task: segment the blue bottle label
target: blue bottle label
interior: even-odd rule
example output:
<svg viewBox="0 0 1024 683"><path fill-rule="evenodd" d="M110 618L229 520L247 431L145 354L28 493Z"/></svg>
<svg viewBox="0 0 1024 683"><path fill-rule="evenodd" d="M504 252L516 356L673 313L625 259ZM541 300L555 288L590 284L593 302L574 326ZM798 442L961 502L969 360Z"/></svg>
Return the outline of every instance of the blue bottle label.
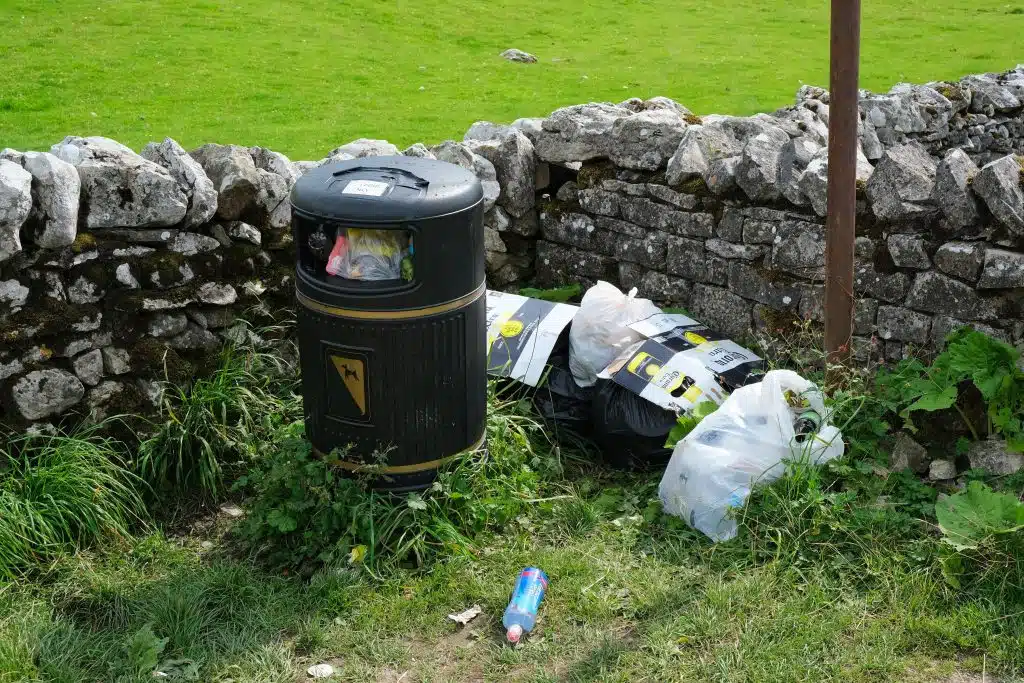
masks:
<svg viewBox="0 0 1024 683"><path fill-rule="evenodd" d="M522 571L517 580L514 592L509 606L510 610L533 614L537 613L547 587L548 579L544 572L537 568L527 568Z"/></svg>

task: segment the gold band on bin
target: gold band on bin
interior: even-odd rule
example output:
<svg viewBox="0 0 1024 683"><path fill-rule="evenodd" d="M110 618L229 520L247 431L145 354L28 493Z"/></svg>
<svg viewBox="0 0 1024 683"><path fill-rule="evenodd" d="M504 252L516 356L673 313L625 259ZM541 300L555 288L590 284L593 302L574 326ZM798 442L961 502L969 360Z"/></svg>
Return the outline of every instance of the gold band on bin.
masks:
<svg viewBox="0 0 1024 683"><path fill-rule="evenodd" d="M427 307L386 311L374 311L338 308L321 303L296 290L296 296L300 304L309 309L335 317L368 320L401 320L421 318L444 313L459 309L475 301L486 293L486 282L479 285L474 291L458 299L445 303Z"/></svg>
<svg viewBox="0 0 1024 683"><path fill-rule="evenodd" d="M474 452L481 448L485 440L486 434L486 429L481 436L473 445L466 449L450 456L422 463L396 466L384 466L380 467L333 458L314 448L313 452L329 464L349 471L358 472L366 471L371 473L390 474L411 474L439 468L440 466L469 453Z"/></svg>

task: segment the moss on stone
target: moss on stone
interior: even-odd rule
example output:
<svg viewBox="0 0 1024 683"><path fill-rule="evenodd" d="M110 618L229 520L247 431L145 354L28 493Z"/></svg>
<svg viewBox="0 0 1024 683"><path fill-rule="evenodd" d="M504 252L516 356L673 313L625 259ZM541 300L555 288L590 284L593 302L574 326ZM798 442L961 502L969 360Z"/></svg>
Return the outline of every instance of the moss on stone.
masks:
<svg viewBox="0 0 1024 683"><path fill-rule="evenodd" d="M233 279L251 277L255 271L250 266L250 259L254 259L263 251L256 245L235 243L226 250L224 261L210 271L211 275L219 271L222 278Z"/></svg>
<svg viewBox="0 0 1024 683"><path fill-rule="evenodd" d="M693 125L701 125L703 122L701 117L689 112L682 115L683 120L688 124Z"/></svg>
<svg viewBox="0 0 1024 683"><path fill-rule="evenodd" d="M857 179L855 182L855 199L863 201L867 201L867 182L861 179Z"/></svg>
<svg viewBox="0 0 1024 683"><path fill-rule="evenodd" d="M86 316L95 316L98 311L95 307L78 305L73 307L63 302L47 297L42 297L9 318L0 325L0 342L13 347L23 347L28 346L40 339L69 332L71 325ZM25 332L31 330L31 335Z"/></svg>
<svg viewBox="0 0 1024 683"><path fill-rule="evenodd" d="M587 162L580 169L577 176L577 185L582 189L598 186L603 180L615 178L615 170L614 165L610 162L597 162L593 163Z"/></svg>
<svg viewBox="0 0 1024 683"><path fill-rule="evenodd" d="M706 183L702 177L698 176L697 177L690 179L679 184L677 189L682 192L688 194L702 196L711 195Z"/></svg>
<svg viewBox="0 0 1024 683"><path fill-rule="evenodd" d="M161 341L147 336L129 348L132 367L141 369L150 377L166 380L173 383L180 383L191 380L195 373L195 366Z"/></svg>
<svg viewBox="0 0 1024 683"><path fill-rule="evenodd" d="M947 82L943 82L936 87L935 90L944 97L952 102L966 100L966 97L962 89L956 84Z"/></svg>
<svg viewBox="0 0 1024 683"><path fill-rule="evenodd" d="M765 326L765 330L770 333L783 333L791 330L801 323L799 316L790 311L782 311L765 306L758 309L760 312L760 317Z"/></svg>
<svg viewBox="0 0 1024 683"><path fill-rule="evenodd" d="M786 286L798 284L805 281L789 273L768 266L766 258L754 263L752 267L759 275L768 282L774 285Z"/></svg>
<svg viewBox="0 0 1024 683"><path fill-rule="evenodd" d="M71 250L76 254L80 254L86 251L96 248L97 244L97 240L92 234L85 232L79 232L71 246Z"/></svg>
<svg viewBox="0 0 1024 683"><path fill-rule="evenodd" d="M112 262L104 259L96 259L85 262L69 272L67 279L67 283L73 283L81 277L97 286L98 290L107 290L113 283L113 278L110 271L113 267Z"/></svg>
<svg viewBox="0 0 1024 683"><path fill-rule="evenodd" d="M561 202L553 199L542 200L539 204L540 213L547 213L556 219L560 219L563 213L563 206Z"/></svg>
<svg viewBox="0 0 1024 683"><path fill-rule="evenodd" d="M294 242L293 235L290 229L286 228L278 230L262 230L263 241L265 248L270 251L282 251L294 249Z"/></svg>
<svg viewBox="0 0 1024 683"><path fill-rule="evenodd" d="M101 433L107 434L128 445L139 443L140 435L148 434L153 428L153 423L148 420L146 416L151 416L158 411L143 394L134 382L126 381L122 390L112 397L104 409L107 415L118 415L118 419L106 421L101 428Z"/></svg>
<svg viewBox="0 0 1024 683"><path fill-rule="evenodd" d="M145 279L144 286L154 283L151 277L155 274L162 287L178 283L183 279L182 268L186 266L198 277L191 259L183 254L167 251L169 252L159 252L149 255L144 259L143 266L145 273Z"/></svg>
<svg viewBox="0 0 1024 683"><path fill-rule="evenodd" d="M121 381L121 391L115 393L103 405L104 412L108 415L130 415L138 412L138 410L142 405L144 400L138 389L132 381Z"/></svg>

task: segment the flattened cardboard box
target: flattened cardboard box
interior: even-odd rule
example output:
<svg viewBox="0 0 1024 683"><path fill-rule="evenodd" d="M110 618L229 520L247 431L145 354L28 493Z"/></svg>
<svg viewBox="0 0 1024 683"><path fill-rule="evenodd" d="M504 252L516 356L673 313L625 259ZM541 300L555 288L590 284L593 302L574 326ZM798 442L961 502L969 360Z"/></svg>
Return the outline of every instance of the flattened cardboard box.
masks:
<svg viewBox="0 0 1024 683"><path fill-rule="evenodd" d="M720 382L729 391L757 380L765 372L764 361L752 352L686 315L665 313L637 322L630 326L634 331L675 351L697 359L708 369L720 378Z"/></svg>
<svg viewBox="0 0 1024 683"><path fill-rule="evenodd" d="M660 342L648 339L633 345L597 376L609 379L664 409L679 413L688 412L698 403L707 400L720 404L728 394L727 390L718 383L714 374L704 367L698 359L673 350Z"/></svg>
<svg viewBox="0 0 1024 683"><path fill-rule="evenodd" d="M488 333L488 371L491 375L510 378L535 387L539 384L557 339L579 309L575 306L529 298L519 295L487 290L486 318Z"/></svg>
<svg viewBox="0 0 1024 683"><path fill-rule="evenodd" d="M710 400L720 404L732 389L754 381L764 371L763 362L758 356L685 315L663 313L632 324L631 329L648 338L624 352L600 374L653 403L669 410L685 413L700 401ZM557 339L576 314L578 307L489 290L487 294L488 371L491 375L511 378L532 386L538 386Z"/></svg>

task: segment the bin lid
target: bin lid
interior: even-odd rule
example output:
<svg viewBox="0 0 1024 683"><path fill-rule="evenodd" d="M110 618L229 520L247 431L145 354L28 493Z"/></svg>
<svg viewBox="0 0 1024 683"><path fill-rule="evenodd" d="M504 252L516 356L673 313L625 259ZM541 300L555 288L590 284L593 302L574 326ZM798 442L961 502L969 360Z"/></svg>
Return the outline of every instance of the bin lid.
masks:
<svg viewBox="0 0 1024 683"><path fill-rule="evenodd" d="M291 203L295 209L324 218L379 223L425 219L458 212L475 206L483 197L482 187L477 177L469 171L453 164L433 159L399 156L379 156L329 163L309 171L297 181L291 193Z"/></svg>

